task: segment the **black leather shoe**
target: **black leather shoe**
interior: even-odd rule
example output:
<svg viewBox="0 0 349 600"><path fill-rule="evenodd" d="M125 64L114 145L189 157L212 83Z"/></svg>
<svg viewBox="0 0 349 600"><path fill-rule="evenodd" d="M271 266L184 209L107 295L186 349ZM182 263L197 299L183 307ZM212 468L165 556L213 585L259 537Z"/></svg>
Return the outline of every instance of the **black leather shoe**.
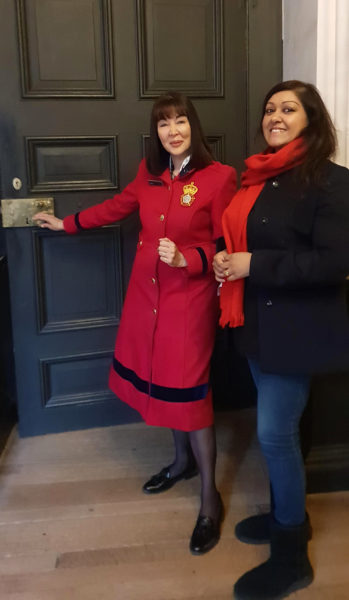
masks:
<svg viewBox="0 0 349 600"><path fill-rule="evenodd" d="M198 471L196 466L191 466L189 467L179 474L177 476L171 477L170 472L170 466L164 468L157 474L151 477L151 479L145 483L142 489L144 493L150 494L154 494L163 492L171 488L177 482L183 479L189 479L197 475Z"/></svg>
<svg viewBox="0 0 349 600"><path fill-rule="evenodd" d="M193 555L201 555L212 549L218 542L220 538L220 528L223 517L223 505L220 498L220 506L219 515L217 520L207 516L199 515L190 540L190 550Z"/></svg>

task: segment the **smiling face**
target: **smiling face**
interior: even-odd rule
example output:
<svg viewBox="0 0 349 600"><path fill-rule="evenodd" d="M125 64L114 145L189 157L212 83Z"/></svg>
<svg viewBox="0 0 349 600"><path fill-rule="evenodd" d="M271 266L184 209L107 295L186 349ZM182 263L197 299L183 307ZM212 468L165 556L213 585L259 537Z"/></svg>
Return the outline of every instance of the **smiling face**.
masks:
<svg viewBox="0 0 349 600"><path fill-rule="evenodd" d="M274 94L267 102L262 123L262 128L264 137L268 145L276 150L281 148L299 136L308 124L308 119L303 106L296 94L290 90L286 90Z"/></svg>
<svg viewBox="0 0 349 600"><path fill-rule="evenodd" d="M162 145L167 152L171 155L174 166L181 162L190 154L191 144L191 129L189 121L187 117L183 115L178 115L174 110L170 115L159 120L157 124L157 132Z"/></svg>

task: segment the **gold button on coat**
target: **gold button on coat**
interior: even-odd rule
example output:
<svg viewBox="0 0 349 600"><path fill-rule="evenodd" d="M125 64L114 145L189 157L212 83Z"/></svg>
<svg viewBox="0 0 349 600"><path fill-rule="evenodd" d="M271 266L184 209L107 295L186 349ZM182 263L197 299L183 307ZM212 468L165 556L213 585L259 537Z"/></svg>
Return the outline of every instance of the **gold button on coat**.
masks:
<svg viewBox="0 0 349 600"><path fill-rule="evenodd" d="M164 221L165 216L163 215L165 214L161 214L160 217L160 221Z"/></svg>

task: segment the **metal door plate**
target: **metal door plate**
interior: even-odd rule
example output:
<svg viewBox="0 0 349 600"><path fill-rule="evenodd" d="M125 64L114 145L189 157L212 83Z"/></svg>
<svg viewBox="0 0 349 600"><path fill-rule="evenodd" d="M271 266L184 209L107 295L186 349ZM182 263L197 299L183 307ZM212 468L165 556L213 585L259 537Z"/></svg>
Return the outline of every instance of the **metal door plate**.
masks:
<svg viewBox="0 0 349 600"><path fill-rule="evenodd" d="M43 198L32 198L10 199L1 199L2 219L2 227L28 227L37 225L37 222L33 222L32 218L34 214L40 211L46 212L50 214L54 214L54 199L51 197L47 197Z"/></svg>

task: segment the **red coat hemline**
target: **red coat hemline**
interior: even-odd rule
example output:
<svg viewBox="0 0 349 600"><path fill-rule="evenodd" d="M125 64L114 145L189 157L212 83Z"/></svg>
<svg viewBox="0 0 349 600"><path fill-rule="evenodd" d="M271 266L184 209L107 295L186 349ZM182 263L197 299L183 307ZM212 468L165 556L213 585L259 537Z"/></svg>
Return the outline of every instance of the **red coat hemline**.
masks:
<svg viewBox="0 0 349 600"><path fill-rule="evenodd" d="M170 428L185 431L193 431L205 428L213 425L214 420L211 389L204 399L187 402L182 402L174 403L156 399L136 389L133 384L121 377L111 367L109 378L109 388L126 403L140 414L145 423L149 425Z"/></svg>

